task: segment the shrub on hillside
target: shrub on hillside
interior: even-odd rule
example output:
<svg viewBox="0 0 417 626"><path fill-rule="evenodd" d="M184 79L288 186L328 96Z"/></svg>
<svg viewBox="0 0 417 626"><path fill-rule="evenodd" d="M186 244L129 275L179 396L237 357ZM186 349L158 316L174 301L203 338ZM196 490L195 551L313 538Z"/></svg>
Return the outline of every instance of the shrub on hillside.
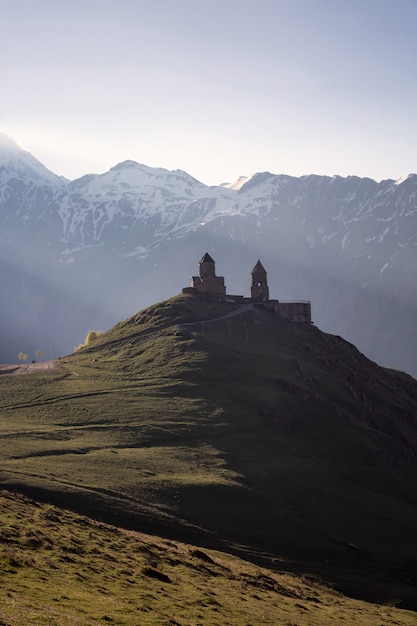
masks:
<svg viewBox="0 0 417 626"><path fill-rule="evenodd" d="M84 343L80 344L79 345L74 347L74 352L76 352L80 350L85 347L89 346L92 342L103 334L103 331L98 331L90 330L87 334Z"/></svg>

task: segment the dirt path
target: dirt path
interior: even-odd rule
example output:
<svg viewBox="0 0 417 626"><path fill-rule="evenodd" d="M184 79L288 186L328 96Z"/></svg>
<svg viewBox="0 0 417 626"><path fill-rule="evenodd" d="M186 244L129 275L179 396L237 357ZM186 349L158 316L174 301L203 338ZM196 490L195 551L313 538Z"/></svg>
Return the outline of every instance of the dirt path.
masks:
<svg viewBox="0 0 417 626"><path fill-rule="evenodd" d="M180 324L178 325L185 327L200 325L204 325L210 323L219 321L242 314L254 308L253 304L249 303L241 305L237 308L226 314L219 317L191 322Z"/></svg>
<svg viewBox="0 0 417 626"><path fill-rule="evenodd" d="M61 367L59 363L55 360L51 360L49 361L45 361L33 363L23 364L0 364L0 376L11 375L24 375L44 371L50 370L57 369Z"/></svg>

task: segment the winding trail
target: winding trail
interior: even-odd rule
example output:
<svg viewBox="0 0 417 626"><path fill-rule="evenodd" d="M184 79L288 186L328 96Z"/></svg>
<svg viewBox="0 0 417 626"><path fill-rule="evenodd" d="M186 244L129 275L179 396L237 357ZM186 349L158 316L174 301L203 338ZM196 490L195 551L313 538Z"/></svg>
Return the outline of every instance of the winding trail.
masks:
<svg viewBox="0 0 417 626"><path fill-rule="evenodd" d="M182 327L186 327L202 325L223 320L232 317L243 314L250 310L253 310L254 304L249 303L238 306L240 307L234 309L228 313L219 317L191 322L179 324ZM172 325L177 325L176 323Z"/></svg>

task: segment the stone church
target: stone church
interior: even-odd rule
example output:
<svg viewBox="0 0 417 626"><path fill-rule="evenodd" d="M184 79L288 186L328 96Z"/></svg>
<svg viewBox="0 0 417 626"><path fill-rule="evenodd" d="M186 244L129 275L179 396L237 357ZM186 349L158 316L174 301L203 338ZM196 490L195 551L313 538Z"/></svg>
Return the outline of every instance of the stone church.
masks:
<svg viewBox="0 0 417 626"><path fill-rule="evenodd" d="M199 262L199 276L192 276L191 281L191 287L199 293L207 294L219 297L223 300L226 296L226 289L223 277L217 277L215 274L215 262L207 252Z"/></svg>
<svg viewBox="0 0 417 626"><path fill-rule="evenodd" d="M310 301L305 301L283 302L269 297L269 289L267 281L267 272L259 259L251 272L250 297L231 295L226 295L226 290L224 277L216 276L215 269L215 262L210 255L206 252L199 262L199 276L191 276L190 287L183 288L182 292L200 295L206 298L211 299L243 303L258 303L271 309L283 317L295 322L302 322L311 323L311 305Z"/></svg>

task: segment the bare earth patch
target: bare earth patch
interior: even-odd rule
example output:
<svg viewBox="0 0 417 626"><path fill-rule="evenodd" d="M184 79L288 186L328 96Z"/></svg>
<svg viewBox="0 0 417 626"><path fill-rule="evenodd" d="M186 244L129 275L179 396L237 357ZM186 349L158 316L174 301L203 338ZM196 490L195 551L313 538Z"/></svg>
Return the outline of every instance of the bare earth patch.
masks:
<svg viewBox="0 0 417 626"><path fill-rule="evenodd" d="M0 375L22 375L40 372L42 371L58 369L61 367L57 360L51 360L47 361L33 363L23 364L0 364Z"/></svg>

